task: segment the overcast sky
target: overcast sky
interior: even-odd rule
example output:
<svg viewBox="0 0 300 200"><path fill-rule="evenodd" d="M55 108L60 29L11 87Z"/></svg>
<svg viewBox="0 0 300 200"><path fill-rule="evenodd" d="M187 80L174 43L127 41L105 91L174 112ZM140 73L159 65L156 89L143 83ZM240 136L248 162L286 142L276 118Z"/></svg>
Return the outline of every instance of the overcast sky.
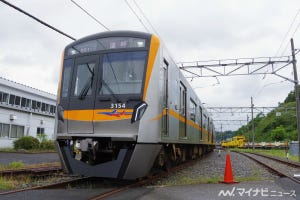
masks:
<svg viewBox="0 0 300 200"><path fill-rule="evenodd" d="M161 37L176 61L190 61L235 58L246 58L272 56L290 55L290 46L286 46L294 32L295 47L300 49L300 29L295 31L300 22L300 0L213 0L209 1L199 0L136 0ZM42 90L55 94L57 90L61 56L64 47L72 41L5 5L0 2L0 76ZM278 77L268 75L265 79L261 76L219 77L220 84L213 85L218 81L214 78L194 79L191 83L201 99L208 106L250 106L250 97L253 96L255 106L277 106L293 88L293 84ZM106 30L85 14L69 0L51 0L46 1L32 0L7 0L72 36L78 39L85 36L99 32ZM146 31L139 21L126 4L125 0L76 0L76 2L86 9L111 30L127 30ZM150 30L153 31L139 11L132 0L127 0ZM292 79L292 65L283 71L284 75ZM284 38L297 12L298 15L286 38ZM246 120L246 116L234 114L232 117ZM224 125L223 130L229 129ZM224 120L224 115L219 118Z"/></svg>

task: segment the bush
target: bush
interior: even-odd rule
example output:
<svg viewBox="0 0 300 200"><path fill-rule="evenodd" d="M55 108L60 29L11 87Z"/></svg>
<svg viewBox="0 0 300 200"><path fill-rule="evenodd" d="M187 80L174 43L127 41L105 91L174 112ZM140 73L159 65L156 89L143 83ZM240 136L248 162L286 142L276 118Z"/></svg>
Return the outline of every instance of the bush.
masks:
<svg viewBox="0 0 300 200"><path fill-rule="evenodd" d="M14 149L27 149L25 150L38 149L39 147L39 141L38 139L31 136L26 136L19 138L20 139L14 141Z"/></svg>
<svg viewBox="0 0 300 200"><path fill-rule="evenodd" d="M40 149L49 150L54 150L55 149L54 142L55 141L49 140L43 140L40 145Z"/></svg>

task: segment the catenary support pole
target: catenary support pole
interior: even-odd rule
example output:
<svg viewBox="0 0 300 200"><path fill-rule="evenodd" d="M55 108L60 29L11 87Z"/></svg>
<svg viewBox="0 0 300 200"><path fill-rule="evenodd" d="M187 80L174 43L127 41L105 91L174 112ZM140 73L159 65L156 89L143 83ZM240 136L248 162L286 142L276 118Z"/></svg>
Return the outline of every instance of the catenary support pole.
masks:
<svg viewBox="0 0 300 200"><path fill-rule="evenodd" d="M251 97L251 108L252 122L252 149L255 149L255 144L254 146L255 141L254 136L254 124L253 109L254 106L253 101L253 97Z"/></svg>
<svg viewBox="0 0 300 200"><path fill-rule="evenodd" d="M296 112L297 126L298 138L298 142L299 148L298 155L299 163L300 161L300 107L299 90L298 79L296 63L295 51L294 46L294 42L292 37L290 41L291 43L292 59L293 66L294 80L295 88L296 106Z"/></svg>

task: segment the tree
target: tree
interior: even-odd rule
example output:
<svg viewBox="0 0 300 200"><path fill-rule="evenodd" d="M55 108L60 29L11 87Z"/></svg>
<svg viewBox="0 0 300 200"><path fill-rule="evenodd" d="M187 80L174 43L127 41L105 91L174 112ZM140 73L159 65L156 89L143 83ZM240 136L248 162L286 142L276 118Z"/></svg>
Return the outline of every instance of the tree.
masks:
<svg viewBox="0 0 300 200"><path fill-rule="evenodd" d="M271 131L271 136L272 140L276 141L280 141L284 140L286 136L286 132L285 128L281 125L275 128L275 129Z"/></svg>

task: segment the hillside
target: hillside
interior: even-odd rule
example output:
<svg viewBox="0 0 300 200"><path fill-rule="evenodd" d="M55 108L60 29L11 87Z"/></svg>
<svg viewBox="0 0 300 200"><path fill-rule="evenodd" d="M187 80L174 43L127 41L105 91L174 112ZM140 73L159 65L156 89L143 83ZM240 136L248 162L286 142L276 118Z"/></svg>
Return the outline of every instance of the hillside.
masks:
<svg viewBox="0 0 300 200"><path fill-rule="evenodd" d="M284 102L279 104L277 108L273 110L265 116L264 114L260 113L254 118L254 125L255 141L258 142L263 141L267 142L272 141L282 141L297 140L298 136L297 135L296 108L295 96L293 91L288 94L288 95ZM231 134L223 134L223 139L227 139L224 136L232 137L232 135L245 135L248 140L252 141L252 133L251 129L252 125L252 119L247 125L243 126L239 129ZM217 133L217 140L220 139L220 135Z"/></svg>

